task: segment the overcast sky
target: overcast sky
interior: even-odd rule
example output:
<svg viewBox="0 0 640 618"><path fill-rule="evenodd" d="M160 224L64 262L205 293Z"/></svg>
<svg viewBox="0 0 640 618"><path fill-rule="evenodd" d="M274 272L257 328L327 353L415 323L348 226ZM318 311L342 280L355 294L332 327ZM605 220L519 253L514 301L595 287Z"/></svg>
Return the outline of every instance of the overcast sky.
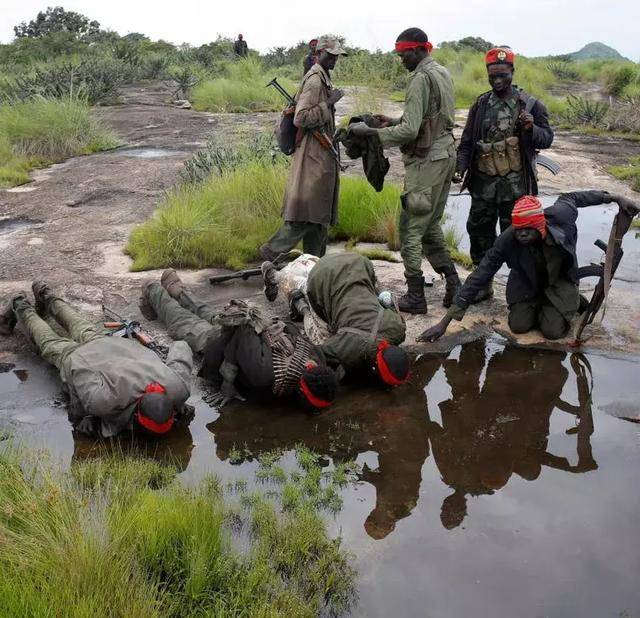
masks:
<svg viewBox="0 0 640 618"><path fill-rule="evenodd" d="M263 51L278 45L291 45L302 39L307 40L325 32L334 32L346 37L350 44L371 49L391 49L398 33L408 27L415 26L423 28L434 43L474 35L501 44L509 44L520 53L531 56L571 52L592 41L600 41L614 47L624 55L636 61L640 60L640 2L636 0L518 0L495 2L488 0L416 0L412 2L351 0L318 2L282 0L169 0L58 0L66 9L78 11L100 22L103 28L115 30L121 34L140 31L155 40L160 38L176 43L186 42L197 45L211 41L219 34L234 37L242 31L251 48ZM47 6L57 4L56 0L0 0L0 41L9 42L13 37L13 25L32 18Z"/></svg>

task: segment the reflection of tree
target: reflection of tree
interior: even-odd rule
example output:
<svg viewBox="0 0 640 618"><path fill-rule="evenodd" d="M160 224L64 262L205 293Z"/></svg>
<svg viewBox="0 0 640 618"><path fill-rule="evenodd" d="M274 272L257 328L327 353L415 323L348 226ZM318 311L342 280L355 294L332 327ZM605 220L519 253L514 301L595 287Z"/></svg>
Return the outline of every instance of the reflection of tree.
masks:
<svg viewBox="0 0 640 618"><path fill-rule="evenodd" d="M430 381L441 364L439 360L431 357L415 368L413 381L419 388L402 387L388 393L377 388L367 389L360 388L343 394L330 412L314 417L294 412L289 408L254 408L247 406L225 408L217 420L207 426L215 434L218 457L227 459L232 448L240 453L241 458L252 459L261 453L276 449L289 450L300 444L337 462L356 458L360 453L375 452L378 456L378 467L374 471L365 465L361 477L376 488L376 505L365 522L365 529L372 538L381 539L394 530L397 521L410 515L418 500L422 467L429 453L425 396L421 386Z"/></svg>
<svg viewBox="0 0 640 618"><path fill-rule="evenodd" d="M538 479L543 465L572 472L583 472L595 468L589 440L593 430L587 374L590 369L586 360L578 355L571 355L571 366L577 378L579 406L570 406L559 399L569 373L563 365L564 353L542 352L521 348L507 347L493 355L487 363L485 343L481 341L463 347L458 361L450 359L445 362L445 373L452 392L451 399L440 403L442 426L430 420L429 431L434 459L444 482L455 491L443 501L441 517L444 528L451 529L460 525L467 513L466 497L493 493L504 486L514 473L527 480ZM567 432L578 434L578 464L572 467L567 460L547 452L550 416L556 408L575 415L579 421L578 427ZM487 368L484 383L480 388L483 369Z"/></svg>
<svg viewBox="0 0 640 618"><path fill-rule="evenodd" d="M95 440L80 432L73 431L74 446L73 461L77 462L113 454L121 454L149 458L172 465L180 472L184 471L188 466L194 445L189 427L180 423L175 425L165 437L158 439L139 436L131 432L122 434L115 438L108 440Z"/></svg>

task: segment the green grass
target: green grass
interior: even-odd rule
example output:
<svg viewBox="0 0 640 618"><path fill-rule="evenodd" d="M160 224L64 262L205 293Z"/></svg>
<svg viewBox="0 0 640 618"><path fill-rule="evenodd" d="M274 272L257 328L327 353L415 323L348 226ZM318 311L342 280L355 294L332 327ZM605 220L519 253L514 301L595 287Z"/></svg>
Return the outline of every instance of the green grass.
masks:
<svg viewBox="0 0 640 618"><path fill-rule="evenodd" d="M323 473L315 462L306 468L301 464L272 491L248 493L239 485L240 499L225 494L218 480L212 476L186 488L175 479L175 469L150 460L113 457L75 463L69 472L60 471L38 456L4 450L0 456L0 616L65 616L73 618L96 616L131 617L192 617L209 615L223 617L343 615L355 601L352 557L341 548L340 539L329 538L321 511L340 509L340 498L330 472Z"/></svg>
<svg viewBox="0 0 640 618"><path fill-rule="evenodd" d="M156 211L151 219L134 230L125 251L134 259L133 271L172 266L199 268L217 266L239 269L258 257L257 248L281 226L281 208L288 171L287 165L261 162L244 162L237 169L210 177L202 183L183 185L169 193L164 203ZM397 233L395 220L399 203L400 188L389 183L381 193L376 193L363 178L345 177L341 181L341 188L338 225L332 229L331 234L334 239L358 238L370 242L391 242L390 248L397 248Z"/></svg>
<svg viewBox="0 0 640 618"><path fill-rule="evenodd" d="M195 110L225 113L243 113L263 111L277 111L283 109L286 105L284 98L272 87L267 88L266 85L271 79L265 72L259 60L252 57L225 65L225 75L214 79L204 80L193 89L193 104ZM288 91L291 95L295 95L296 85L283 78L280 82Z"/></svg>
<svg viewBox="0 0 640 618"><path fill-rule="evenodd" d="M87 105L77 100L57 100L37 99L29 102L0 106L0 186L10 186L28 181L28 171L33 168L50 164L74 156L98 151L118 145L114 135L92 116Z"/></svg>
<svg viewBox="0 0 640 618"><path fill-rule="evenodd" d="M610 166L606 170L615 177L621 180L625 180L629 182L633 190L640 192L640 156L630 157L628 165Z"/></svg>
<svg viewBox="0 0 640 618"><path fill-rule="evenodd" d="M462 233L455 228L452 224L446 224L443 228L444 237L452 259L454 261L468 270L472 270L473 263L469 254L464 252L459 249L459 245L462 239Z"/></svg>

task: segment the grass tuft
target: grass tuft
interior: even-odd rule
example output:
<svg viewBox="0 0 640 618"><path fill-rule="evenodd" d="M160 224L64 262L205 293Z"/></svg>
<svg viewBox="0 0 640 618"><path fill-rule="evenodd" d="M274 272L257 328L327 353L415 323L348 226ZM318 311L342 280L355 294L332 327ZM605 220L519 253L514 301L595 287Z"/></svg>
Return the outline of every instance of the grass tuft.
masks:
<svg viewBox="0 0 640 618"><path fill-rule="evenodd" d="M115 136L90 114L88 106L80 101L71 99L59 100L38 99L28 102L0 106L0 186L18 184L28 181L28 171L33 168L50 164L76 155L87 154L116 146L117 142Z"/></svg>
<svg viewBox="0 0 640 618"><path fill-rule="evenodd" d="M633 190L640 192L640 156L630 157L628 165L610 166L606 170L615 177L621 180L625 180L629 182Z"/></svg>
<svg viewBox="0 0 640 618"><path fill-rule="evenodd" d="M319 509L339 508L334 481L315 464L287 477L281 492L255 493L240 503L229 503L216 479L206 478L194 486L184 487L174 480L176 469L142 459L113 457L75 464L70 472L58 471L34 455L4 450L0 456L0 616L67 616L74 618L92 616L171 617L222 616L339 616L348 612L355 601L355 574L351 555L343 550L339 539L330 539Z"/></svg>

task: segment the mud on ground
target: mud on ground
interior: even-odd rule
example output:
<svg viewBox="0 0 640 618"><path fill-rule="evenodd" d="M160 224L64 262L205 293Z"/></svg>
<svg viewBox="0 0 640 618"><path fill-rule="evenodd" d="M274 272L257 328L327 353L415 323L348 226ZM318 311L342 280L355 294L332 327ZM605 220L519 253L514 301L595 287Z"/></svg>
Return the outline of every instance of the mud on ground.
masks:
<svg viewBox="0 0 640 618"><path fill-rule="evenodd" d="M122 253L130 231L150 216L164 193L177 182L183 164L211 135L240 141L251 130L272 130L278 114L211 114L176 108L166 103L168 92L162 85L147 85L126 88L122 105L96 110L103 120L117 132L123 145L113 150L72 159L35 172L31 183L0 192L0 298L5 298L22 289L28 289L33 279L44 279L76 305L100 319L102 303L128 316L142 319L136 306L141 281L161 275L159 271L129 273L130 259ZM598 188L639 198L629 187L604 172L604 167L640 153L640 145L624 141L559 133L549 154L562 165L562 173L556 177L541 171L541 191L549 195L568 190ZM437 279L430 293L430 316L408 317L407 343L418 352L444 349L493 329L508 336L503 284L497 284L495 300L471 309L462 324L452 324L449 335L435 346L417 346L414 337L444 314L440 303L444 285ZM640 310L637 306L639 279L626 286L613 285L604 325L591 327L589 347L606 352L639 353ZM263 303L259 282L224 284L213 289L207 278L218 270L181 271L186 282L212 303L222 304L231 298L240 296ZM401 292L404 286L401 264L375 262L382 286ZM11 337L1 340L0 362L26 346L23 337ZM399 153L393 151L390 156L392 166L389 179L402 179L402 166ZM540 336L532 334L516 338L520 344L544 344ZM349 113L349 96L338 108L339 116ZM388 113L400 112L401 106L389 103ZM457 129L460 133L465 113L460 111ZM361 173L357 162L346 173ZM424 261L427 278L436 276Z"/></svg>

